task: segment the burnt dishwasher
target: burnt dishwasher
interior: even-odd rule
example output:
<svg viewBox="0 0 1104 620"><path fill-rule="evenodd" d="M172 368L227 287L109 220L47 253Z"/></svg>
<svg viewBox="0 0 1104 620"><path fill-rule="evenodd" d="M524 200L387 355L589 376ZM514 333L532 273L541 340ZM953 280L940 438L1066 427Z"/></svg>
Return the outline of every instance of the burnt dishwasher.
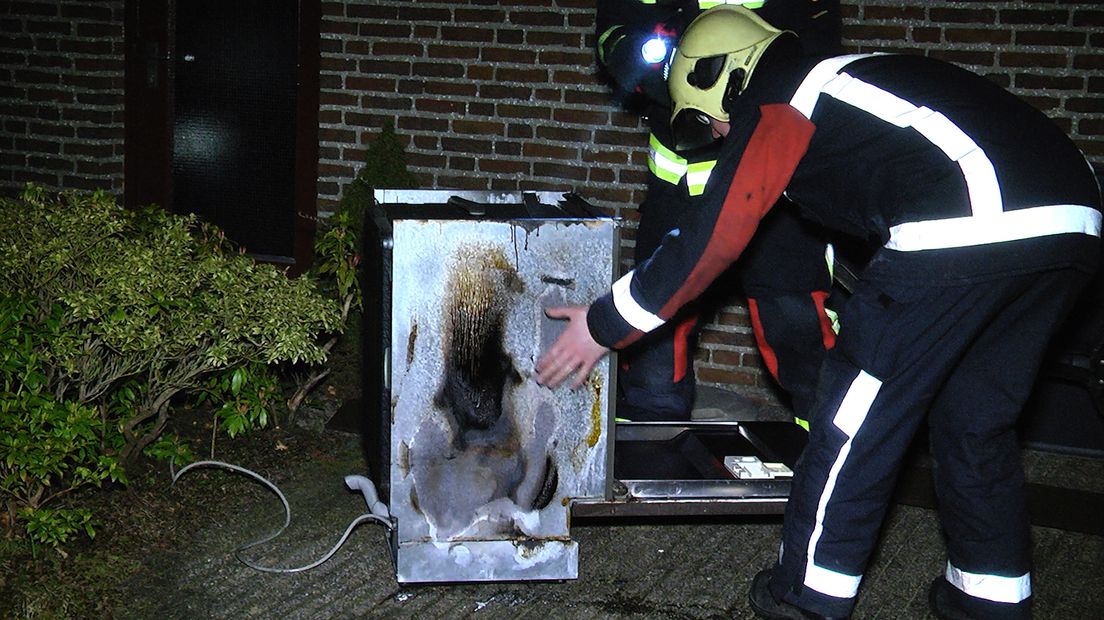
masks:
<svg viewBox="0 0 1104 620"><path fill-rule="evenodd" d="M616 356L601 360L584 388L551 390L535 384L533 368L539 355L558 336L565 324L545 317L546 307L587 303L609 290L618 266L619 220L602 216L578 195L568 193L382 189L374 191L374 204L366 219L364 251L365 361L363 435L370 476L396 522L389 541L399 583L575 579L578 575L579 547L570 537L571 518L782 513L790 488L789 473L805 442L805 432L792 423L743 420L674 423L617 421L613 393Z"/></svg>

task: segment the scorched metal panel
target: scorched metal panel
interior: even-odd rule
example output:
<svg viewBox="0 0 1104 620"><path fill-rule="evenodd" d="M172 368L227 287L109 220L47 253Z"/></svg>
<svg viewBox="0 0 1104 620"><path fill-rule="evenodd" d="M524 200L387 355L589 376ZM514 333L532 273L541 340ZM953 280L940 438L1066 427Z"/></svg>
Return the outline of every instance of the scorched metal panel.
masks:
<svg viewBox="0 0 1104 620"><path fill-rule="evenodd" d="M612 388L609 358L601 361L582 390L549 389L534 382L534 367L540 352L560 334L565 323L544 317L545 307L587 303L609 289L615 264L616 223L610 220L541 219L502 221L407 219L392 222L390 505L398 525L395 554L399 582L550 579L576 578L579 551L569 535L570 503L575 498L603 498L608 477L609 397Z"/></svg>

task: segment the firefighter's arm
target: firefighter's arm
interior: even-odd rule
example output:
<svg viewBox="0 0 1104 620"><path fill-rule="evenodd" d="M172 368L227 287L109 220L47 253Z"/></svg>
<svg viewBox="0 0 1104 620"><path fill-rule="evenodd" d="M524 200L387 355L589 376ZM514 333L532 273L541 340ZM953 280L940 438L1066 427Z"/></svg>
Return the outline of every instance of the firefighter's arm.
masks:
<svg viewBox="0 0 1104 620"><path fill-rule="evenodd" d="M595 301L586 316L592 339L599 345L616 349L624 348L671 318L684 305L699 295L738 258L750 240L760 220L779 198L808 147L814 128L811 122L787 104L771 104L760 107L758 118L741 136L730 134L702 201L664 240L652 256L614 284L611 292Z"/></svg>
<svg viewBox="0 0 1104 620"><path fill-rule="evenodd" d="M591 335L587 323L588 305L547 308L546 313L550 318L567 320L568 324L565 330L553 345L543 354L536 367L536 379L539 384L554 388L573 375L572 388L578 388L584 383L594 365L608 352L608 348L597 343Z"/></svg>

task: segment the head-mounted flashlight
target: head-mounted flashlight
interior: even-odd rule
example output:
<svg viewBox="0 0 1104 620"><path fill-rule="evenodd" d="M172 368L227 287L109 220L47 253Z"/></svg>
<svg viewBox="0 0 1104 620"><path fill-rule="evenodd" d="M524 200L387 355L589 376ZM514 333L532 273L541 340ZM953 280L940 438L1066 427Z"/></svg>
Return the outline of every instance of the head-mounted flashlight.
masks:
<svg viewBox="0 0 1104 620"><path fill-rule="evenodd" d="M663 62L667 59L670 49L668 40L664 36L656 35L646 39L641 46L640 51L642 60L648 64L655 64Z"/></svg>

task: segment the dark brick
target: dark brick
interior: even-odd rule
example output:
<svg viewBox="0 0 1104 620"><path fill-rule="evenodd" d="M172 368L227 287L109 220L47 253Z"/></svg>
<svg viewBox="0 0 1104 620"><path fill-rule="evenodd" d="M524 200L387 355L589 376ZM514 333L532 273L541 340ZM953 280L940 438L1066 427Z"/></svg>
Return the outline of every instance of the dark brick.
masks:
<svg viewBox="0 0 1104 620"><path fill-rule="evenodd" d="M1031 74L1024 73L1015 75L1015 84L1017 88L1026 89L1073 90L1080 90L1083 86L1085 82L1084 78L1076 76L1062 76Z"/></svg>
<svg viewBox="0 0 1104 620"><path fill-rule="evenodd" d="M460 81L458 82L429 82L425 84L425 93L429 95L439 95L449 97L455 97L472 98L477 95L478 89L476 85L466 81Z"/></svg>
<svg viewBox="0 0 1104 620"><path fill-rule="evenodd" d="M446 136L442 136L440 141L442 150L452 152L468 153L489 154L493 153L492 142L487 140L479 140Z"/></svg>
<svg viewBox="0 0 1104 620"><path fill-rule="evenodd" d="M1104 54L1097 53L1095 54L1078 54L1074 56L1073 63L1073 68L1077 69L1095 71L1104 71Z"/></svg>
<svg viewBox="0 0 1104 620"><path fill-rule="evenodd" d="M521 139L531 139L534 135L534 130L532 126L528 125L519 125L510 123L507 128L507 137Z"/></svg>
<svg viewBox="0 0 1104 620"><path fill-rule="evenodd" d="M447 45L430 45L428 49L428 56L437 59L466 60L471 60L479 58L480 48L473 46Z"/></svg>
<svg viewBox="0 0 1104 620"><path fill-rule="evenodd" d="M376 91L387 92L395 90L396 80L392 78L372 76L355 75L351 75L345 78L345 88L358 91Z"/></svg>
<svg viewBox="0 0 1104 620"><path fill-rule="evenodd" d="M891 40L905 40L907 32L905 26L877 25L857 25L849 28L847 32L848 38L858 40L878 40L882 39Z"/></svg>
<svg viewBox="0 0 1104 620"><path fill-rule="evenodd" d="M412 3L406 6L399 6L397 19L405 21L416 22L447 23L452 22L452 16L451 12L448 8L428 7L422 6L416 3Z"/></svg>
<svg viewBox="0 0 1104 620"><path fill-rule="evenodd" d="M532 92L532 88L521 86L508 86L493 84L481 84L478 89L480 97L487 99L504 99L527 100Z"/></svg>
<svg viewBox="0 0 1104 620"><path fill-rule="evenodd" d="M469 64L466 69L466 77L474 81L490 81L494 79L494 70L493 65L485 64Z"/></svg>
<svg viewBox="0 0 1104 620"><path fill-rule="evenodd" d="M423 44L417 42L385 40L374 42L371 47L372 53L379 56L425 57ZM447 54L441 54L431 53L430 57L442 57L449 58L460 57ZM438 47L442 52L444 48ZM462 49L460 48L450 48L453 49Z"/></svg>
<svg viewBox="0 0 1104 620"><path fill-rule="evenodd" d="M7 12L12 15L31 17L47 17L58 16L60 6L55 2L24 2L12 1L7 3Z"/></svg>
<svg viewBox="0 0 1104 620"><path fill-rule="evenodd" d="M575 129L558 126L539 126L536 131L536 137L542 140L580 144L591 142L592 129Z"/></svg>
<svg viewBox="0 0 1104 620"><path fill-rule="evenodd" d="M484 9L475 9L455 8L454 13L453 20L458 23L476 23L492 25L496 27L506 22L506 12L502 10Z"/></svg>
<svg viewBox="0 0 1104 620"><path fill-rule="evenodd" d="M520 26L532 26L562 28L566 26L563 12L540 11L511 10L508 16L509 23Z"/></svg>
<svg viewBox="0 0 1104 620"><path fill-rule="evenodd" d="M488 43L493 42L494 38L494 30L482 28L443 26L440 28L442 41L459 42L457 41Z"/></svg>
<svg viewBox="0 0 1104 620"><path fill-rule="evenodd" d="M1066 25L1069 20L1069 12L1061 10L1002 9L999 13L1000 23L1014 26L1019 25Z"/></svg>
<svg viewBox="0 0 1104 620"><path fill-rule="evenodd" d="M384 74L406 76L411 75L411 63L406 61L386 60L364 59L357 62L357 68L360 73L369 74Z"/></svg>
<svg viewBox="0 0 1104 620"><path fill-rule="evenodd" d="M504 135L505 126L502 122L496 121L481 121L461 119L452 121L452 128L455 133L467 135Z"/></svg>
<svg viewBox="0 0 1104 620"><path fill-rule="evenodd" d="M578 52L555 50L544 50L539 53L538 58L539 64L546 65L564 65L586 67L594 66L595 62L595 58L594 54L588 51L582 52Z"/></svg>
<svg viewBox="0 0 1104 620"><path fill-rule="evenodd" d="M340 2L338 6L344 5L344 13L347 17L365 20L372 22L388 20L389 21L399 19L399 11L398 7L392 6L388 6L373 2ZM342 13L336 13L337 17Z"/></svg>
<svg viewBox="0 0 1104 620"><path fill-rule="evenodd" d="M1064 54L1035 53L1002 52L999 61L1001 66L1005 67L1028 68L1063 68L1067 66L1068 62L1068 56Z"/></svg>
<svg viewBox="0 0 1104 620"><path fill-rule="evenodd" d="M931 8L929 12L929 17L930 21L940 23L979 24L996 24L997 12L991 9L940 8Z"/></svg>
<svg viewBox="0 0 1104 620"><path fill-rule="evenodd" d="M925 18L925 9L921 6L890 7L880 6L863 6L862 11L864 20L871 21L889 20L892 21L900 20L909 21L923 21Z"/></svg>
<svg viewBox="0 0 1104 620"><path fill-rule="evenodd" d="M68 103L73 102L73 96L70 92L55 89L41 88L28 88L26 96L26 100L30 102L41 103L45 102Z"/></svg>
<svg viewBox="0 0 1104 620"><path fill-rule="evenodd" d="M401 118L396 126L405 131L431 131L435 133L443 133L448 131L448 121L442 118L429 118L423 117L411 116Z"/></svg>
<svg viewBox="0 0 1104 620"><path fill-rule="evenodd" d="M474 171L476 160L470 157L464 157L450 156L448 159L448 169L453 170Z"/></svg>
<svg viewBox="0 0 1104 620"><path fill-rule="evenodd" d="M602 126L609 122L609 111L595 110L564 109L553 110L552 118L556 121L577 124L582 124Z"/></svg>
<svg viewBox="0 0 1104 620"><path fill-rule="evenodd" d="M384 89L383 92L387 92L387 90L393 90L398 93L415 95L420 94L424 94L426 91L426 82L420 79L404 79L398 81L397 87L393 89Z"/></svg>
<svg viewBox="0 0 1104 620"><path fill-rule="evenodd" d="M32 85L56 85L60 83L59 75L55 72L32 70L16 70L14 74L15 81L22 84Z"/></svg>
<svg viewBox="0 0 1104 620"><path fill-rule="evenodd" d="M529 174L531 169L528 161L509 160L484 158L479 161L479 170L485 172L500 174Z"/></svg>
<svg viewBox="0 0 1104 620"><path fill-rule="evenodd" d="M70 23L66 22L48 21L43 21L31 19L26 21L24 28L27 33L41 35L49 34L60 35L70 35L72 31L72 27Z"/></svg>
<svg viewBox="0 0 1104 620"><path fill-rule="evenodd" d="M913 42L920 43L939 43L942 39L942 29L916 26L911 29L911 36Z"/></svg>
<svg viewBox="0 0 1104 620"><path fill-rule="evenodd" d="M495 42L500 44L513 45L521 45L524 41L524 31L519 29L499 28L496 33Z"/></svg>
<svg viewBox="0 0 1104 620"><path fill-rule="evenodd" d="M607 93L603 93L587 90L570 90L564 93L564 102L570 104L582 104L600 107L610 105L611 99Z"/></svg>
<svg viewBox="0 0 1104 620"><path fill-rule="evenodd" d="M353 58L339 57L334 57L325 57L320 59L320 70L324 72L349 73L357 70L358 63L367 62L383 62L381 61L359 61ZM400 64L409 64L407 63L397 63Z"/></svg>
<svg viewBox="0 0 1104 620"><path fill-rule="evenodd" d="M358 96L356 92L344 92L328 90L324 90L320 92L320 105L333 106L346 106L357 104Z"/></svg>
<svg viewBox="0 0 1104 620"><path fill-rule="evenodd" d="M1100 114L1104 115L1104 97L1072 97L1066 100L1066 108L1073 112L1096 114Z"/></svg>
<svg viewBox="0 0 1104 620"><path fill-rule="evenodd" d="M647 137L622 131L604 130L600 129L595 132L595 144L613 145L620 146L641 148L646 147L647 141Z"/></svg>
<svg viewBox="0 0 1104 620"><path fill-rule="evenodd" d="M536 176L549 177L559 179L581 181L585 181L587 177L587 167L565 163L533 162L533 174Z"/></svg>
<svg viewBox="0 0 1104 620"><path fill-rule="evenodd" d="M509 157L516 157L521 155L522 148L521 144L512 141L508 142L499 141L495 143L494 149L496 154L499 155Z"/></svg>
<svg viewBox="0 0 1104 620"><path fill-rule="evenodd" d="M577 48L581 47L583 39L581 34L564 31L541 31L528 31L526 34L526 43L533 46L560 46L564 47Z"/></svg>
<svg viewBox="0 0 1104 620"><path fill-rule="evenodd" d="M502 67L495 70L495 79L499 82L517 82L525 84L531 84L546 83L548 80L548 70L536 68L531 69L527 68L520 68Z"/></svg>
<svg viewBox="0 0 1104 620"><path fill-rule="evenodd" d="M120 21L119 23L78 23L76 33L79 37L96 38L121 38L123 34L123 25Z"/></svg>
<svg viewBox="0 0 1104 620"><path fill-rule="evenodd" d="M374 23L368 23L360 25L356 31L363 37L375 39L382 39L387 38L396 39L413 38L413 28L411 24L403 23L386 23L382 24ZM427 37L423 38L435 39L433 32Z"/></svg>
<svg viewBox="0 0 1104 620"><path fill-rule="evenodd" d="M628 163L628 157L625 151L621 150L596 150L589 148L584 150L583 154L582 161L608 165L623 165Z"/></svg>
<svg viewBox="0 0 1104 620"><path fill-rule="evenodd" d="M38 154L57 155L61 155L61 143L54 141L50 141L38 139L30 139L21 137L17 137L14 142L13 148L21 153L21 156L33 153Z"/></svg>
<svg viewBox="0 0 1104 620"><path fill-rule="evenodd" d="M1104 28L1104 10L1075 10L1073 13L1072 24L1077 27Z"/></svg>
<svg viewBox="0 0 1104 620"><path fill-rule="evenodd" d="M542 144L538 142L534 142L525 144L522 149L522 153L525 157L553 159L565 161L574 161L578 159L578 149L575 147L570 147L556 146L548 144Z"/></svg>
<svg viewBox="0 0 1104 620"><path fill-rule="evenodd" d="M946 29L944 33L945 40L951 43L980 44L1006 44L1011 42L1012 33L1006 30L971 28L964 28L962 29Z"/></svg>
<svg viewBox="0 0 1104 620"><path fill-rule="evenodd" d="M537 101L543 102L555 105L561 103L564 92L561 88L542 88L536 90L534 98Z"/></svg>
<svg viewBox="0 0 1104 620"><path fill-rule="evenodd" d="M464 73L464 65L460 63L424 62L414 62L412 66L412 75L422 78L456 78L463 77Z"/></svg>
<svg viewBox="0 0 1104 620"><path fill-rule="evenodd" d="M535 51L505 47L485 47L480 50L479 56L481 60L491 63L508 63L526 64L531 65L536 63L537 55Z"/></svg>
<svg viewBox="0 0 1104 620"><path fill-rule="evenodd" d="M1087 38L1087 33L1067 30L1065 31L1021 31L1016 33L1015 42L1020 45L1050 46L1079 47L1085 45Z"/></svg>
<svg viewBox="0 0 1104 620"><path fill-rule="evenodd" d="M1084 135L1095 136L1104 135L1104 120L1096 118L1085 118L1079 120L1076 125L1076 130L1078 134Z"/></svg>
<svg viewBox="0 0 1104 620"><path fill-rule="evenodd" d="M495 104L489 102L469 101L467 105L468 114L471 116L481 116L487 118L491 118L495 116Z"/></svg>
<svg viewBox="0 0 1104 620"><path fill-rule="evenodd" d="M72 161L66 158L49 156L31 153L27 155L27 163L29 167L41 170L59 172L70 172L74 170L74 165Z"/></svg>
<svg viewBox="0 0 1104 620"><path fill-rule="evenodd" d="M59 42L59 51L69 53L96 55L107 55L111 54L115 51L113 42L109 40L92 39L94 40L64 39Z"/></svg>

